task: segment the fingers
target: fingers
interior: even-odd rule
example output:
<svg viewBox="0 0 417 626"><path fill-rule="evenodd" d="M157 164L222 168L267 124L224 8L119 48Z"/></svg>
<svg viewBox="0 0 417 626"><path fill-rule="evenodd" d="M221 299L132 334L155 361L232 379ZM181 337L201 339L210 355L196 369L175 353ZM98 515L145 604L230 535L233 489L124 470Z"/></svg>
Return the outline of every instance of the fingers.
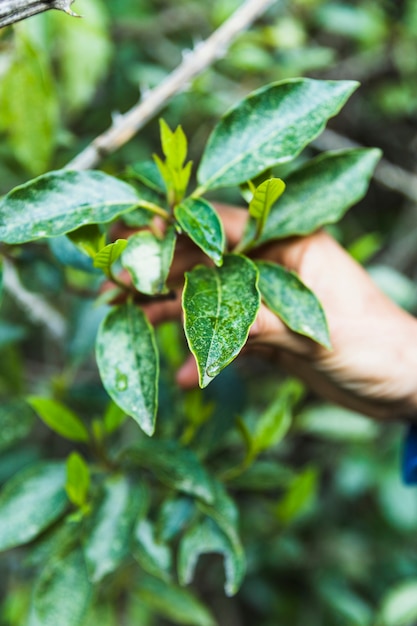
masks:
<svg viewBox="0 0 417 626"><path fill-rule="evenodd" d="M180 319L182 315L181 292L177 291L174 299L153 302L141 306L145 314L152 325L157 325L167 321L171 321Z"/></svg>
<svg viewBox="0 0 417 626"><path fill-rule="evenodd" d="M183 390L194 388L198 386L199 380L198 372L196 362L194 357L190 354L186 361L178 371L176 377L177 382L181 388L185 389Z"/></svg>

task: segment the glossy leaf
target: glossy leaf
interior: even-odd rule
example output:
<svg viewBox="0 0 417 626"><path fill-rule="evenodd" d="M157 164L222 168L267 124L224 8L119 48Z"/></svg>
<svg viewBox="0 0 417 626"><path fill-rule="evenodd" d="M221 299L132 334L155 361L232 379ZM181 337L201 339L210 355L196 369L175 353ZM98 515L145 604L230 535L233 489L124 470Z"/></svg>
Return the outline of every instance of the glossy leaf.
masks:
<svg viewBox="0 0 417 626"><path fill-rule="evenodd" d="M171 227L167 229L163 240L157 238L154 234L147 230L140 231L129 238L127 246L122 255L121 261L124 268L128 270L130 274L134 285L139 292L151 295L167 292L166 281L171 265L175 248L176 238L175 228Z"/></svg>
<svg viewBox="0 0 417 626"><path fill-rule="evenodd" d="M311 338L326 347L330 349L331 344L326 317L323 309L319 301L312 291L306 286L296 274L274 263L265 261L256 261L259 272L259 287L262 297L269 309L282 319L287 326L293 331Z"/></svg>
<svg viewBox="0 0 417 626"><path fill-rule="evenodd" d="M262 232L271 209L271 208L280 197L285 190L285 184L280 178L269 178L263 182L256 188L252 199L249 204L249 215L258 221L257 231L258 235Z"/></svg>
<svg viewBox="0 0 417 626"><path fill-rule="evenodd" d="M202 199L193 198L189 198L174 208L174 214L183 232L187 234L216 265L220 266L222 263L225 244L225 237L221 221L215 209L206 201Z"/></svg>
<svg viewBox="0 0 417 626"><path fill-rule="evenodd" d="M72 503L81 508L86 502L90 485L90 473L88 465L80 454L76 452L72 452L67 459L66 465L67 475L67 479L65 487L68 497Z"/></svg>
<svg viewBox="0 0 417 626"><path fill-rule="evenodd" d="M138 196L133 187L100 171L81 171L61 170L46 174L15 188L0 200L0 241L11 244L22 243L44 237L55 237L74 230L86 224L97 223L105 223L111 221L124 212L134 207L138 202Z"/></svg>
<svg viewBox="0 0 417 626"><path fill-rule="evenodd" d="M111 310L100 326L97 338L96 349L97 362L104 387L112 399L130 416L137 421L139 425L148 435L152 435L154 431L157 406L157 394L159 370L159 360L153 330L142 311L130 302L126 303Z"/></svg>
<svg viewBox="0 0 417 626"><path fill-rule="evenodd" d="M199 498L208 503L213 502L214 496L212 482L207 472L193 451L182 447L178 443L172 440L160 440L147 439L139 442L125 451L125 457L129 462L152 471L161 482L174 489Z"/></svg>
<svg viewBox="0 0 417 626"><path fill-rule="evenodd" d="M146 519L140 519L134 531L133 550L133 555L144 570L153 575L164 580L169 580L172 566L172 556L171 549L164 543L158 541L155 535L155 529L152 523Z"/></svg>
<svg viewBox="0 0 417 626"><path fill-rule="evenodd" d="M327 224L333 223L340 219L348 209L365 195L373 172L382 152L376 149L354 149L337 152L326 153L310 161L286 179L286 190L279 202L271 211L262 235L259 240L261 243L294 235L303 235L308 234ZM257 225L251 221L244 237L244 242L248 242L252 239Z"/></svg>
<svg viewBox="0 0 417 626"><path fill-rule="evenodd" d="M245 343L251 326L254 321L260 305L260 299L257 283L258 277L256 267L248 258L236 255L226 255L221 268L196 267L187 274L183 295L184 327L189 347L197 362L201 387L207 386L216 375L237 356Z"/></svg>
<svg viewBox="0 0 417 626"><path fill-rule="evenodd" d="M417 580L413 578L403 582L392 589L387 595L384 600L376 622L377 626L410 626L417 618Z"/></svg>
<svg viewBox="0 0 417 626"><path fill-rule="evenodd" d="M322 131L328 119L339 111L358 84L352 81L321 81L309 79L291 79L272 84L255 91L227 113L216 127L208 141L198 172L198 181L206 190L225 186L238 185L257 176L271 166L291 160Z"/></svg>
<svg viewBox="0 0 417 626"><path fill-rule="evenodd" d="M146 492L138 485L132 485L125 476L115 476L105 481L103 498L93 513L84 543L84 551L90 579L94 582L98 582L105 576L115 570L130 552L132 536L134 524L139 514L143 510L146 499Z"/></svg>
<svg viewBox="0 0 417 626"><path fill-rule="evenodd" d="M216 626L216 622L207 608L190 592L175 585L167 583L157 578L142 575L137 593L142 603L156 613L165 617L175 623L185 626Z"/></svg>
<svg viewBox="0 0 417 626"><path fill-rule="evenodd" d="M94 267L102 270L105 274L109 275L111 270L111 266L115 263L125 249L127 245L127 240L123 239L119 239L114 242L107 245L94 255L93 263Z"/></svg>
<svg viewBox="0 0 417 626"><path fill-rule="evenodd" d="M237 553L227 537L213 521L209 519L204 520L195 524L184 534L180 543L178 562L178 570L180 583L184 585L189 584L193 578L198 559L202 554L215 553L219 553L224 556L226 577L225 586L225 591L228 596L234 595L238 590L243 579L245 571L245 563L242 551Z"/></svg>
<svg viewBox="0 0 417 626"><path fill-rule="evenodd" d="M7 482L0 493L0 551L27 543L36 537L62 515L68 505L68 501L65 491L66 474L64 463L41 463L24 469Z"/></svg>
<svg viewBox="0 0 417 626"><path fill-rule="evenodd" d="M87 428L78 416L64 405L56 400L34 396L30 396L27 400L30 405L45 424L50 428L60 435L72 441L85 442L89 441L89 434Z"/></svg>
<svg viewBox="0 0 417 626"><path fill-rule="evenodd" d="M79 626L89 607L92 593L92 589L87 577L87 573L82 551L77 548L69 552L61 555L50 562L42 572L35 586L30 614L27 626L75 626Z"/></svg>

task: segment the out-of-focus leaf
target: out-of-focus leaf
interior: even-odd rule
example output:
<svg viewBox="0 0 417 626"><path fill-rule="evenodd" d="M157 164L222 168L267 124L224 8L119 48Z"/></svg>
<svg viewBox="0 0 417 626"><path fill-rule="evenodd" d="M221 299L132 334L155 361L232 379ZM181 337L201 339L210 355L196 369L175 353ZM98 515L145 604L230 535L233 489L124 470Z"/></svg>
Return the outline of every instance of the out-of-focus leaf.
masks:
<svg viewBox="0 0 417 626"><path fill-rule="evenodd" d="M68 497L72 503L79 507L83 506L86 502L90 485L90 473L88 465L80 454L76 452L72 452L68 458L66 463L67 475L67 479L65 487Z"/></svg>
<svg viewBox="0 0 417 626"><path fill-rule="evenodd" d="M323 308L315 295L301 280L294 272L289 271L283 267L274 263L266 261L257 261L256 265L259 271L259 287L262 297L269 308L285 322L293 331L309 337L328 348L331 346L327 322Z"/></svg>
<svg viewBox="0 0 417 626"><path fill-rule="evenodd" d="M174 208L175 216L181 228L201 249L219 267L222 263L225 244L225 237L221 221L215 209L205 199L189 198Z"/></svg>
<svg viewBox="0 0 417 626"><path fill-rule="evenodd" d="M80 171L62 170L48 173L13 189L0 200L0 241L7 243L22 243L45 237L55 237L77 229L86 224L109 222L138 203L138 196L134 188L119 180L99 171Z"/></svg>
<svg viewBox="0 0 417 626"><path fill-rule="evenodd" d="M138 180L142 183L160 195L165 195L165 185L158 168L153 161L141 161L143 162L138 162L130 166L127 170L128 176L139 179Z"/></svg>
<svg viewBox="0 0 417 626"><path fill-rule="evenodd" d="M377 495L381 511L392 527L404 532L411 532L415 529L417 522L417 494L416 490L406 486L402 483L399 471L395 467L393 468L388 466L385 471L378 472L378 486Z"/></svg>
<svg viewBox="0 0 417 626"><path fill-rule="evenodd" d="M94 257L93 262L94 267L102 270L105 274L109 275L111 268L112 264L119 258L125 249L128 243L126 239L118 239L118 240L106 246L96 253Z"/></svg>
<svg viewBox="0 0 417 626"><path fill-rule="evenodd" d="M138 522L134 531L133 548L133 554L136 559L142 568L150 574L164 580L169 580L171 576L172 560L172 556L171 549L164 543L158 541L155 535L155 528L149 520L141 518Z"/></svg>
<svg viewBox="0 0 417 626"><path fill-rule="evenodd" d="M197 266L187 274L183 295L184 327L188 343L198 365L200 387L206 387L215 376L237 356L245 343L251 326L254 321L260 305L260 298L257 286L258 274L255 266L248 258L237 255L225 255L222 267L212 268Z"/></svg>
<svg viewBox="0 0 417 626"><path fill-rule="evenodd" d="M271 166L288 161L296 157L306 145L322 131L328 119L337 113L359 84L352 81L320 81L309 79L291 79L269 85L254 92L227 113L215 128L207 144L198 172L198 181L204 188L211 189L225 186L238 185L254 177Z"/></svg>
<svg viewBox="0 0 417 626"><path fill-rule="evenodd" d="M181 584L185 585L190 583L193 578L198 559L202 554L215 553L219 553L224 555L226 580L225 583L225 591L228 596L234 595L238 590L243 579L245 568L245 560L242 550L236 551L226 535L222 531L211 519L206 519L195 524L188 530L184 534L180 542L178 562L178 573Z"/></svg>
<svg viewBox="0 0 417 626"><path fill-rule="evenodd" d="M44 462L24 469L7 482L0 493L0 551L26 543L32 540L62 515L68 505L68 501L65 491L66 474L65 465L61 463Z"/></svg>
<svg viewBox="0 0 417 626"><path fill-rule="evenodd" d="M157 534L161 541L170 541L180 533L191 519L195 511L194 502L190 499L185 497L181 497L173 500L168 500L163 503L160 510L157 525Z"/></svg>
<svg viewBox="0 0 417 626"><path fill-rule="evenodd" d="M99 275L101 273L94 268L92 258L83 253L67 236L64 235L48 239L47 243L53 255L62 265L72 267L78 270Z"/></svg>
<svg viewBox="0 0 417 626"><path fill-rule="evenodd" d="M367 268L369 273L380 289L401 307L409 311L414 311L417 307L417 294L414 282L393 268L388 266L377 264L379 265L373 265Z"/></svg>
<svg viewBox="0 0 417 626"><path fill-rule="evenodd" d="M239 534L239 512L234 500L230 497L222 483L212 477L212 491L214 495L214 501L209 503L203 502L198 503L200 510L213 519L228 538L238 559L244 560L242 547Z"/></svg>
<svg viewBox="0 0 417 626"><path fill-rule="evenodd" d="M322 438L337 441L369 441L375 438L381 430L377 423L373 422L367 417L349 410L342 407L325 404L308 407L297 416L296 428L304 432Z"/></svg>
<svg viewBox="0 0 417 626"><path fill-rule="evenodd" d="M44 569L35 585L31 609L27 626L79 626L88 610L92 590L87 575L85 563L81 549L77 548L52 560Z"/></svg>
<svg viewBox="0 0 417 626"><path fill-rule="evenodd" d="M147 502L146 492L140 484L134 485L124 476L115 476L107 480L104 486L103 498L93 512L84 543L84 552L90 579L94 582L98 582L105 576L115 570L130 552L134 524L141 511L144 515Z"/></svg>
<svg viewBox="0 0 417 626"><path fill-rule="evenodd" d="M267 461L259 460L243 473L231 481L231 486L248 490L261 491L273 491L283 487L288 487L293 477L293 472L285 466L272 461Z"/></svg>
<svg viewBox="0 0 417 626"><path fill-rule="evenodd" d="M33 425L33 416L32 412L24 401L17 399L14 400L4 401L0 407L0 451L2 452L28 435Z"/></svg>
<svg viewBox="0 0 417 626"><path fill-rule="evenodd" d="M121 261L124 268L128 270L131 276L133 283L137 290L143 293L151 295L162 293L166 293L168 290L165 284L172 262L176 241L176 235L174 227L169 227L162 240L156 237L152 232L145 230L139 232L133 235L128 239L127 246L122 255Z"/></svg>
<svg viewBox="0 0 417 626"><path fill-rule="evenodd" d="M147 576L142 576L140 581L137 592L142 602L156 613L165 617L177 624L188 626L216 626L216 622L207 608L192 594L186 590L153 577Z"/></svg>
<svg viewBox="0 0 417 626"><path fill-rule="evenodd" d="M159 480L170 487L199 498L206 502L211 503L214 499L213 485L209 475L197 457L191 450L181 447L175 440L160 440L146 439L138 442L125 451L124 456L129 462L153 471Z"/></svg>
<svg viewBox="0 0 417 626"><path fill-rule="evenodd" d="M104 387L114 401L130 416L137 421L139 425L148 435L152 435L154 431L157 406L157 394L159 370L159 364L153 329L142 311L130 301L111 310L100 326L97 338L96 349L97 362Z"/></svg>
<svg viewBox="0 0 417 626"><path fill-rule="evenodd" d="M417 579L410 579L403 582L390 591L384 599L376 620L377 626L410 626L417 618Z"/></svg>
<svg viewBox="0 0 417 626"><path fill-rule="evenodd" d="M275 207L272 208L259 241L261 243L294 235L302 235L310 233L326 224L334 223L341 218L348 209L365 195L372 174L381 155L379 149L354 149L320 155L286 178L286 191ZM244 236L244 242L249 243L253 238L257 225L251 220Z"/></svg>
<svg viewBox="0 0 417 626"><path fill-rule="evenodd" d="M106 430L107 434L111 434L117 430L125 421L127 417L126 412L121 409L118 405L111 401L108 406L105 413L103 418L105 430Z"/></svg>
<svg viewBox="0 0 417 626"><path fill-rule="evenodd" d="M60 435L72 441L87 442L89 439L89 434L87 429L84 424L78 416L64 405L56 400L34 396L30 396L27 400L29 404L46 425Z"/></svg>
<svg viewBox="0 0 417 626"><path fill-rule="evenodd" d="M279 520L284 524L288 524L293 522L306 512L307 512L315 499L318 483L318 474L316 468L307 468L300 473L294 478L287 491L276 507L275 512Z"/></svg>

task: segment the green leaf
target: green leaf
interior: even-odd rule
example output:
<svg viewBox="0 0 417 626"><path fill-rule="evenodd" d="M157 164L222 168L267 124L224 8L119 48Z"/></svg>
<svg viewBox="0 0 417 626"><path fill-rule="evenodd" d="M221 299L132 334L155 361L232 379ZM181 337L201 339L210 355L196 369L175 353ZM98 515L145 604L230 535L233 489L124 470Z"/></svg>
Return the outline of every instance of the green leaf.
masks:
<svg viewBox="0 0 417 626"><path fill-rule="evenodd" d="M81 508L86 503L90 486L90 473L88 465L80 454L76 452L72 452L67 459L66 465L67 475L67 479L65 487L68 497L72 503Z"/></svg>
<svg viewBox="0 0 417 626"><path fill-rule="evenodd" d="M89 434L86 427L77 415L60 402L51 399L34 396L30 396L27 400L29 404L47 426L60 435L72 441L87 442L89 439Z"/></svg>
<svg viewBox="0 0 417 626"><path fill-rule="evenodd" d="M116 404L112 401L110 401L103 417L104 425L107 434L111 434L117 430L125 421L127 417L126 412L123 410Z"/></svg>
<svg viewBox="0 0 417 626"><path fill-rule="evenodd" d="M185 626L216 626L216 622L207 608L192 594L188 591L174 585L150 576L141 576L139 587L137 592L140 598L141 602L158 614L162 615L175 623Z"/></svg>
<svg viewBox="0 0 417 626"><path fill-rule="evenodd" d="M34 419L33 413L24 401L17 399L4 400L0 406L0 452L3 452L14 444L20 441L28 435L33 425Z"/></svg>
<svg viewBox="0 0 417 626"><path fill-rule="evenodd" d="M310 161L304 166L289 176L286 181L286 191L276 206L272 208L259 242L263 243L275 239L279 239L294 235L303 235L311 233L326 224L333 223L340 219L348 209L365 195L370 179L381 154L378 149L355 149L336 152L326 153ZM257 225L251 222L244 236L243 243L251 242Z"/></svg>
<svg viewBox="0 0 417 626"><path fill-rule="evenodd" d="M112 264L120 257L122 253L125 249L128 243L126 239L119 239L112 243L107 245L94 255L93 263L94 267L101 269L106 275L110 274Z"/></svg>
<svg viewBox="0 0 417 626"><path fill-rule="evenodd" d="M271 209L274 204L283 193L286 187L284 182L278 178L270 178L261 183L256 189L253 197L249 204L249 215L258 221L257 233L261 234L262 232Z"/></svg>
<svg viewBox="0 0 417 626"><path fill-rule="evenodd" d="M206 201L202 199L189 198L174 208L174 214L181 228L201 249L218 267L222 264L225 245L225 237L222 224L218 215L214 208Z"/></svg>
<svg viewBox="0 0 417 626"><path fill-rule="evenodd" d="M141 231L129 238L126 249L123 251L121 262L124 268L128 270L132 278L133 284L139 292L151 295L162 293L167 293L166 280L172 263L176 241L176 235L174 227L168 227L163 240L159 239L152 233L146 230Z"/></svg>
<svg viewBox="0 0 417 626"><path fill-rule="evenodd" d="M65 491L66 474L64 463L41 463L22 470L6 483L0 493L0 550L5 550L31 541L60 517L68 506L68 502Z"/></svg>
<svg viewBox="0 0 417 626"><path fill-rule="evenodd" d="M368 442L374 439L380 432L379 425L363 415L338 406L326 404L321 405L311 406L302 411L297 417L296 426L297 430L310 435L331 441L360 442Z"/></svg>
<svg viewBox="0 0 417 626"><path fill-rule="evenodd" d="M86 224L110 222L124 212L134 207L138 202L139 198L134 188L119 180L99 171L80 171L62 170L48 173L15 188L0 200L0 241L11 244L22 243L44 237L55 237L77 229Z"/></svg>
<svg viewBox="0 0 417 626"><path fill-rule="evenodd" d="M68 234L68 239L87 255L93 258L99 250L101 250L105 244L106 235L102 232L97 224L87 224Z"/></svg>
<svg viewBox="0 0 417 626"><path fill-rule="evenodd" d="M77 548L52 560L44 569L35 585L32 604L27 626L75 626L79 626L88 610L92 593L92 589L87 577L87 573L82 551Z"/></svg>
<svg viewBox="0 0 417 626"><path fill-rule="evenodd" d="M318 486L318 474L316 468L308 467L300 473L293 479L289 488L277 506L275 510L277 517L282 523L289 524L293 522L309 510L315 499Z"/></svg>
<svg viewBox="0 0 417 626"><path fill-rule="evenodd" d="M159 371L159 362L153 329L142 311L130 302L126 303L111 310L100 326L97 338L96 349L97 362L103 384L111 398L130 416L134 418L147 435L152 435L154 431L157 407L157 398Z"/></svg>
<svg viewBox="0 0 417 626"><path fill-rule="evenodd" d="M398 585L389 592L385 598L378 615L377 626L410 626L417 618L417 579L410 579Z"/></svg>
<svg viewBox="0 0 417 626"><path fill-rule="evenodd" d="M256 261L256 265L259 271L259 287L262 297L269 309L275 313L293 331L311 338L317 342L330 349L331 344L326 317L323 309L319 301L312 291L306 286L296 274L274 263L265 261Z"/></svg>
<svg viewBox="0 0 417 626"><path fill-rule="evenodd" d="M124 456L129 462L152 471L161 482L174 489L199 498L209 503L214 500L213 486L210 477L196 455L191 450L182 447L174 440L162 440L146 439L139 442L125 451Z"/></svg>
<svg viewBox="0 0 417 626"><path fill-rule="evenodd" d="M291 79L272 84L255 91L226 114L214 130L207 144L197 175L199 183L205 190L226 186L238 185L253 178L271 166L293 160L308 143L314 139L323 129L328 119L337 114L348 98L359 84L352 81L323 81L308 79Z"/></svg>
<svg viewBox="0 0 417 626"><path fill-rule="evenodd" d="M165 194L165 186L164 181L156 164L154 161L142 161L134 164L127 168L127 175L133 178L137 178L142 184L156 192L160 196Z"/></svg>
<svg viewBox="0 0 417 626"><path fill-rule="evenodd" d="M178 567L178 571L180 583L184 585L189 584L193 578L198 559L202 554L215 553L219 553L224 556L226 577L225 586L225 591L228 596L234 595L238 590L242 582L245 571L245 563L242 551L236 552L229 540L216 524L211 519L206 519L193 525L182 537L179 548Z"/></svg>
<svg viewBox="0 0 417 626"><path fill-rule="evenodd" d="M173 133L165 121L166 120L160 119L160 125L161 141L163 152L166 158L166 162L171 168L179 170L181 169L187 156L188 144L185 134L181 126L178 126Z"/></svg>
<svg viewBox="0 0 417 626"><path fill-rule="evenodd" d="M184 327L189 347L197 362L201 387L206 387L214 377L237 356L247 339L250 327L254 321L260 305L260 298L257 286L258 275L255 265L246 257L235 255L225 255L223 267L213 268L197 266L191 272L187 273L183 295Z"/></svg>
<svg viewBox="0 0 417 626"><path fill-rule="evenodd" d="M164 543L158 541L155 535L155 529L151 522L147 519L143 519L138 522L134 531L133 551L133 555L143 569L152 575L167 581L170 579L172 566L172 554L170 548Z"/></svg>
<svg viewBox="0 0 417 626"><path fill-rule="evenodd" d="M145 514L147 502L146 492L140 484L132 485L125 476L114 476L105 481L103 498L92 515L84 543L84 552L90 579L94 582L98 582L105 576L115 570L130 552L133 529L135 521L140 513Z"/></svg>
<svg viewBox="0 0 417 626"><path fill-rule="evenodd" d="M170 541L180 533L191 519L195 511L194 502L189 498L185 497L182 497L171 500L166 500L162 505L159 513L157 525L158 535L162 541Z"/></svg>

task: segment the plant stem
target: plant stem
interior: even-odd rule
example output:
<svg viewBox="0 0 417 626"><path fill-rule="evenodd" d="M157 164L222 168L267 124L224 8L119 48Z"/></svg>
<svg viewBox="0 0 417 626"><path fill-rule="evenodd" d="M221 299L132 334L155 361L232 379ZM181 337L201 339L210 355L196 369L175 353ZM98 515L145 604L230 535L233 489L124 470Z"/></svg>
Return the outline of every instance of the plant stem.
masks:
<svg viewBox="0 0 417 626"><path fill-rule="evenodd" d="M119 117L109 129L97 138L83 151L68 164L67 168L82 170L96 167L103 158L117 150L126 143L177 94L184 90L191 80L200 74L218 59L223 57L229 46L239 33L249 27L252 22L266 11L277 0L246 0L207 40L197 45L194 50L183 55L183 61L172 73L136 105L125 114Z"/></svg>
<svg viewBox="0 0 417 626"><path fill-rule="evenodd" d="M80 17L71 11L71 5L74 0L0 0L0 28L27 18L39 13L53 9L60 10L65 12L70 15Z"/></svg>
<svg viewBox="0 0 417 626"><path fill-rule="evenodd" d="M137 205L138 208L142 208L162 217L165 220L170 221L171 219L171 215L165 210L161 207L160 207L156 204L143 200L141 200Z"/></svg>

